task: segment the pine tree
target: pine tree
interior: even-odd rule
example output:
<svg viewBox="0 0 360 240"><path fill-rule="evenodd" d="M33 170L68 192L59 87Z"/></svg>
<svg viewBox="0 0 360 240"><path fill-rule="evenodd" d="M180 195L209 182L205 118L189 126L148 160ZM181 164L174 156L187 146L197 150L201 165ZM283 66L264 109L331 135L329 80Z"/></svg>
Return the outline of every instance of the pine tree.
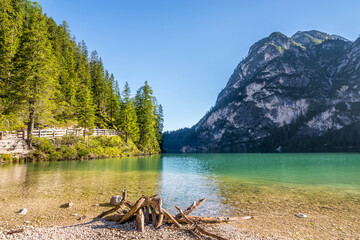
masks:
<svg viewBox="0 0 360 240"><path fill-rule="evenodd" d="M118 116L120 108L120 101L121 99L116 95L115 82L116 82L113 74L111 74L108 79L108 90L106 95L107 97L107 111L109 115L112 128L114 125L114 120L119 117Z"/></svg>
<svg viewBox="0 0 360 240"><path fill-rule="evenodd" d="M90 86L91 88L91 80L87 55L88 55L87 48L84 42L78 44L77 51L76 68L77 78L80 79L80 85L77 89L77 93L76 100L77 98L76 109L78 124L78 126L91 130L94 128L95 114L95 109L93 103L93 99L92 101Z"/></svg>
<svg viewBox="0 0 360 240"><path fill-rule="evenodd" d="M121 128L126 134L126 138L138 143L144 152L158 152L161 127L160 107L154 107L152 91L147 83L139 90L135 101L130 96L130 87L126 82L123 99L121 96L118 83L113 74L109 74L105 69L102 61L95 50L92 54L89 62L88 50L84 42L76 44L76 38L71 36L69 26L65 21L59 25L52 19L43 14L41 8L36 2L20 0L0 0L0 130L16 130L27 127L30 138L35 126L73 125L90 129L96 126L101 127Z"/></svg>
<svg viewBox="0 0 360 240"><path fill-rule="evenodd" d="M2 0L0 3L0 81L3 84L11 78L11 73L13 65L13 59L17 51L19 43L19 37L21 30L22 16L17 12L14 9L12 0Z"/></svg>
<svg viewBox="0 0 360 240"><path fill-rule="evenodd" d="M154 104L155 108L154 114L156 117L155 129L156 133L156 137L159 145L162 150L163 136L163 125L164 121L163 112L163 108L161 104L158 105L156 100L155 102L154 100ZM154 98L155 100L155 97Z"/></svg>
<svg viewBox="0 0 360 240"><path fill-rule="evenodd" d="M119 124L120 129L125 133L126 138L126 142L128 142L128 138L131 138L133 142L137 143L139 140L139 129L137 121L137 117L135 109L133 105L133 102L130 96L131 93L130 88L128 83L126 82L123 93L121 110Z"/></svg>
<svg viewBox="0 0 360 240"><path fill-rule="evenodd" d="M19 44L20 36L22 28L22 16L20 13L21 4L17 1L5 0L1 0L0 3L0 130L9 130L11 123L18 122L19 118L15 115L17 110L16 105L17 107L16 101L13 97L11 86L14 80L13 71L13 59L17 51Z"/></svg>
<svg viewBox="0 0 360 240"><path fill-rule="evenodd" d="M105 82L104 79L105 74L104 73L104 69L103 64L101 58L99 58L97 53L98 52L94 51L91 53L90 66L90 71L92 86L91 86L93 98L94 103L96 107L96 112L99 118L102 114L103 114L105 110L104 101Z"/></svg>
<svg viewBox="0 0 360 240"><path fill-rule="evenodd" d="M139 125L139 141L138 145L144 152L153 153L160 151L158 142L156 138L156 132L155 128L156 122L156 117L154 114L155 106L154 108L153 101L152 90L146 81L144 86L140 88L137 92L135 99L135 103L137 116Z"/></svg>
<svg viewBox="0 0 360 240"><path fill-rule="evenodd" d="M53 69L54 63L51 46L49 42L46 21L45 17L43 16L41 7L38 4L34 3L30 5L30 9L28 23L25 25L23 34L20 43L19 50L15 57L17 84L15 89L18 96L17 99L26 108L26 112L28 116L27 124L28 128L28 144L34 128L35 118L39 124L40 123L48 122L53 105L52 99L55 94L56 84L54 77L56 74Z"/></svg>

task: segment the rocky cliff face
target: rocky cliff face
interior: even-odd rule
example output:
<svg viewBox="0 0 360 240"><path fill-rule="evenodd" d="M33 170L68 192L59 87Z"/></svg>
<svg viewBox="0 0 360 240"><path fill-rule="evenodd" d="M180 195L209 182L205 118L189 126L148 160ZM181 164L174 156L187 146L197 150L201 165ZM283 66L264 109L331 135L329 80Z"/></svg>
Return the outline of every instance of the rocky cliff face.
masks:
<svg viewBox="0 0 360 240"><path fill-rule="evenodd" d="M171 132L164 135L164 148L171 151L192 152L239 152L292 150L296 144L302 143L304 148L315 139L357 123L360 119L360 38L354 42L349 41L342 37L328 34L317 31L297 32L291 38L277 32L255 43L250 49L248 55L235 69L226 86L219 94L215 106L192 128L186 130L186 136L174 144ZM328 142L321 141L322 147L327 146Z"/></svg>

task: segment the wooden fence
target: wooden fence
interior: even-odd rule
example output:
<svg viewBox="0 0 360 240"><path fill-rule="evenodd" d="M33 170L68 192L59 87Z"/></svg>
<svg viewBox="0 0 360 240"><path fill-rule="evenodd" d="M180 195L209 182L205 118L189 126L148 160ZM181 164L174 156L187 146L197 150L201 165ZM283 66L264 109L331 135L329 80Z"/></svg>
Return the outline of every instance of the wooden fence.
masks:
<svg viewBox="0 0 360 240"><path fill-rule="evenodd" d="M7 139L11 140L12 139L25 139L25 134L27 134L23 131L0 131L0 140L4 140Z"/></svg>
<svg viewBox="0 0 360 240"><path fill-rule="evenodd" d="M35 137L46 138L52 138L61 137L67 135L83 136L85 130L83 129L46 129L44 130L34 130L32 135ZM93 129L92 131L86 130L86 135L95 136L115 136L120 135L123 133L119 130L109 129ZM0 140L11 139L26 139L27 137L27 131L23 131L19 130L21 131L9 131L1 132L0 130Z"/></svg>

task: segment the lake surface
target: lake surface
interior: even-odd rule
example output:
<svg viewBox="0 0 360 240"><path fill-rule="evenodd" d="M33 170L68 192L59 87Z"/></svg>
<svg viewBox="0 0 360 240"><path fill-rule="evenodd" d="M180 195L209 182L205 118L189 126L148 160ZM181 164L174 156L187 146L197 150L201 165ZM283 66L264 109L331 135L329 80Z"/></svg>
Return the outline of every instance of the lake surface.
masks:
<svg viewBox="0 0 360 240"><path fill-rule="evenodd" d="M286 211L290 213L299 211L318 212L325 206L336 211L349 211L360 206L360 154L344 154L166 154L158 156L80 161L48 162L2 165L0 169L0 215L3 221L9 216L16 222L17 216L14 212L25 207L29 209L29 216L25 217L40 222L63 223L55 216L62 215L64 211L58 206L69 201L75 202L73 211L94 216L104 210L106 205L112 195L121 193L122 189L127 189L130 200L135 201L142 195L151 195L157 193L163 198L164 207L175 214L175 205L185 208L194 201L206 197L206 202L196 211L196 215L226 216L276 214ZM93 206L100 203L100 207Z"/></svg>

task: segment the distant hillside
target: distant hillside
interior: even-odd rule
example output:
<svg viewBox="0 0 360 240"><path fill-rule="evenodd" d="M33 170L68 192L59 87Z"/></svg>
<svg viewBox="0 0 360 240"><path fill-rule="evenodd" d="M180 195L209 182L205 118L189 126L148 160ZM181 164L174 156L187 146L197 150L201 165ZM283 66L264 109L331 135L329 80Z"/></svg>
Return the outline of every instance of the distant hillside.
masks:
<svg viewBox="0 0 360 240"><path fill-rule="evenodd" d="M226 86L219 94L215 106L194 126L190 129L186 129L164 133L164 149L170 152L264 152L287 151L359 151L360 101L360 38L352 42L340 36L332 35L317 31L296 32L292 37L288 37L278 32L273 33L269 36L255 43L250 49L248 55L235 69Z"/></svg>

